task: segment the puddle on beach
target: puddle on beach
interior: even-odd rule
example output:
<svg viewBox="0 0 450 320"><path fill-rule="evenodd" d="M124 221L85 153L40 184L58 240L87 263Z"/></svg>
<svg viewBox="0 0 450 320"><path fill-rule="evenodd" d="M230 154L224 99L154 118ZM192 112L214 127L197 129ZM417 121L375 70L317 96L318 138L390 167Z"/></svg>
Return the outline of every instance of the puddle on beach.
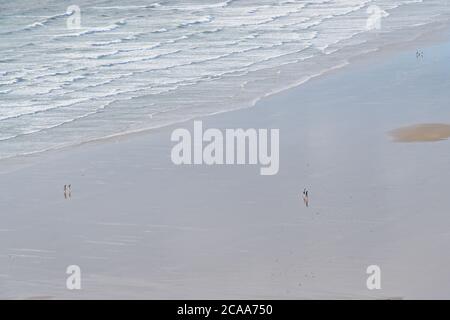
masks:
<svg viewBox="0 0 450 320"><path fill-rule="evenodd" d="M400 128L390 131L389 134L395 142L403 142L407 143L416 142L431 142L445 140L450 137L450 124L440 124L436 123L434 124L418 124Z"/></svg>

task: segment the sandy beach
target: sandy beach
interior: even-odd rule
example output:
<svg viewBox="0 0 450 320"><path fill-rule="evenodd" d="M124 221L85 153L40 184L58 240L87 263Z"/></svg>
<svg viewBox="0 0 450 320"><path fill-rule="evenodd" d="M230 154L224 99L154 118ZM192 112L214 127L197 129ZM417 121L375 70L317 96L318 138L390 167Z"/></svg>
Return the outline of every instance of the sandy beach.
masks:
<svg viewBox="0 0 450 320"><path fill-rule="evenodd" d="M299 86L262 99L254 107L200 118L205 128L275 128L280 130L280 167L277 175L263 177L255 165L177 166L171 162L171 133L178 128L193 129L193 120L141 133L5 161L0 164L0 298L15 299L92 299L96 298L127 299L269 299L377 299L450 298L450 197L450 162L448 125L436 128L439 135L429 138L422 127L413 127L413 133L400 131L397 142L392 141L391 130L422 124L450 124L450 70L447 66L450 55L450 41L420 44L424 59L417 59L414 44L355 62L339 70L311 80ZM66 267L77 264L82 269L82 290L66 290ZM370 265L381 266L381 290L368 290L366 268ZM304 205L300 195L305 187L309 190L309 208ZM71 198L65 198L63 187L71 183Z"/></svg>
<svg viewBox="0 0 450 320"><path fill-rule="evenodd" d="M394 130L390 133L394 140L398 142L425 142L447 140L450 136L450 125L444 124L417 124L412 126L400 128Z"/></svg>

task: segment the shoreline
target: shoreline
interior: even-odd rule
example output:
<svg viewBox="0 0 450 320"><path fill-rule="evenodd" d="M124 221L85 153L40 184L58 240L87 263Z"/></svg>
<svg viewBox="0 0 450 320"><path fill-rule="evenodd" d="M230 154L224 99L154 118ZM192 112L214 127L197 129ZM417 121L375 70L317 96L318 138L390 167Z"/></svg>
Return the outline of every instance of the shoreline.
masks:
<svg viewBox="0 0 450 320"><path fill-rule="evenodd" d="M308 82L313 81L348 68L362 66L368 62L379 61L391 55L411 49L416 48L415 44L418 42L424 45L431 45L444 41L448 37L439 32L445 29L450 29L450 20L427 24L429 25L423 30L412 39L396 44L390 43L381 48L378 47L348 58L346 63L334 66L324 70L315 75L310 76L305 80L300 80L293 84L272 92L268 92L257 98L249 105L244 107L238 107L199 116L194 116L168 124L163 124L159 126L118 133L112 135L75 143L65 146L57 147L45 150L18 155L0 159L0 167L14 167L14 162L18 162L18 164L27 164L37 159L42 155L63 152L72 148L78 148L87 145L106 143L126 140L135 136L149 134L168 127L174 128L178 125L199 119L203 119L231 112L257 107L262 100L289 90L294 90ZM423 26L412 27L420 30ZM352 47L344 49L351 51ZM5 171L0 169L0 174Z"/></svg>

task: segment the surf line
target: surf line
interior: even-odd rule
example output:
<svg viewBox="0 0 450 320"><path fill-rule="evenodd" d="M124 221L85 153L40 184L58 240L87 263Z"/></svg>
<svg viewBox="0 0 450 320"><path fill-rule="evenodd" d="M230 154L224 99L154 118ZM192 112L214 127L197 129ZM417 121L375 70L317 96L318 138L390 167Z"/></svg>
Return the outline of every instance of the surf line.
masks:
<svg viewBox="0 0 450 320"><path fill-rule="evenodd" d="M180 128L174 130L171 135L171 142L178 142L172 147L171 154L171 159L174 164L179 165L200 165L204 164L209 165L255 165L259 164L261 166L260 171L260 175L274 175L278 173L279 169L279 129L255 129L251 128L246 130L242 129L225 129L224 132L215 128L209 128L203 131L203 125L202 121L194 121L193 135L188 129Z"/></svg>

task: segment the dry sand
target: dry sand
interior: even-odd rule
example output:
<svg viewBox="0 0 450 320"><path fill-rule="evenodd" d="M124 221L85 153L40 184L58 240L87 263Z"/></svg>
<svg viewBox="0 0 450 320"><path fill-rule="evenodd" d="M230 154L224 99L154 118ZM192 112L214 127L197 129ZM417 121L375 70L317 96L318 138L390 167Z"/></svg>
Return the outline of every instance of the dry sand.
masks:
<svg viewBox="0 0 450 320"><path fill-rule="evenodd" d="M409 126L396 129L389 133L396 142L429 142L445 140L450 137L450 125L446 124L442 124L436 123L437 124L430 123L432 124L417 124Z"/></svg>

